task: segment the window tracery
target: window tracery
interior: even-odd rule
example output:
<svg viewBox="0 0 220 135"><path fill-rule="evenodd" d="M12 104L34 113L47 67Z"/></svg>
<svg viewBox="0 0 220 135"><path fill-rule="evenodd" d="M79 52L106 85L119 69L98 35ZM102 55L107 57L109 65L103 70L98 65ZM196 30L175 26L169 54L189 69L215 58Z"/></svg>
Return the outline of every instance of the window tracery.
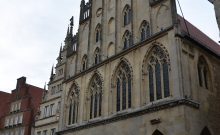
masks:
<svg viewBox="0 0 220 135"><path fill-rule="evenodd" d="M74 85L72 86L69 94L68 102L69 101L68 116L68 125L71 125L77 123L78 119L78 115L79 103L79 89L76 84L72 84Z"/></svg>
<svg viewBox="0 0 220 135"><path fill-rule="evenodd" d="M198 63L197 68L198 66L198 71L199 83L200 87L202 87L208 89L209 89L210 74L209 71L208 65L205 59L203 58L205 57L200 57Z"/></svg>
<svg viewBox="0 0 220 135"><path fill-rule="evenodd" d="M146 86L148 87L144 86L145 89L149 89L149 98L150 102L164 98L169 97L170 95L169 75L169 57L166 53L160 46L157 45L153 47L147 60L145 64L146 65L144 69L147 74L144 85L148 85Z"/></svg>
<svg viewBox="0 0 220 135"><path fill-rule="evenodd" d="M100 62L100 49L98 48L97 47L94 53L94 63L97 64Z"/></svg>
<svg viewBox="0 0 220 135"><path fill-rule="evenodd" d="M148 38L150 37L150 27L148 22L147 21L143 21L140 28L140 35L141 39L140 37L141 41L143 41Z"/></svg>
<svg viewBox="0 0 220 135"><path fill-rule="evenodd" d="M117 113L119 111L125 110L129 108L131 108L131 95L132 85L131 72L130 68L126 62L122 61L119 66L116 72L115 83L116 81L116 109Z"/></svg>
<svg viewBox="0 0 220 135"><path fill-rule="evenodd" d="M101 26L102 25L98 24L95 31L96 32L95 37L96 37L95 40L96 38L96 43L100 41L101 39Z"/></svg>
<svg viewBox="0 0 220 135"><path fill-rule="evenodd" d="M123 18L124 26L128 25L131 21L131 10L129 6L127 5L126 5L123 11Z"/></svg>
<svg viewBox="0 0 220 135"><path fill-rule="evenodd" d="M89 102L90 108L89 106L90 114L89 112L90 118L90 119L97 118L95 117L100 117L102 114L102 82L100 76L97 74L95 74L90 83L89 88L89 100L90 98Z"/></svg>
<svg viewBox="0 0 220 135"><path fill-rule="evenodd" d="M87 56L85 55L82 60L82 69L83 71L86 70L87 66Z"/></svg>
<svg viewBox="0 0 220 135"><path fill-rule="evenodd" d="M124 49L125 49L129 48L132 44L132 40L131 33L128 31L126 31L123 37L123 41Z"/></svg>

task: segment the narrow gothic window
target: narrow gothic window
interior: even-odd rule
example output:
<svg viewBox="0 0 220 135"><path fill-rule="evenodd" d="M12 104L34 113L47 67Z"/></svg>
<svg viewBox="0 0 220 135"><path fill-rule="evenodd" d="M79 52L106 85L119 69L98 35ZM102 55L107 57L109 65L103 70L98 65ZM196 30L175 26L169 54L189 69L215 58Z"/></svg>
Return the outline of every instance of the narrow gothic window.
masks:
<svg viewBox="0 0 220 135"><path fill-rule="evenodd" d="M157 131L153 131L155 132L151 135L163 135L159 130L155 130Z"/></svg>
<svg viewBox="0 0 220 135"><path fill-rule="evenodd" d="M100 78L96 73L95 75L92 79L90 83L89 91L91 92L89 92L90 96L90 119L97 118L95 117L100 117L102 113L101 109L102 111L102 83Z"/></svg>
<svg viewBox="0 0 220 135"><path fill-rule="evenodd" d="M140 34L141 40L142 41L143 41L148 38L150 37L150 30L149 23L145 21L141 24Z"/></svg>
<svg viewBox="0 0 220 135"><path fill-rule="evenodd" d="M202 131L200 135L211 135L211 134L208 128L206 126Z"/></svg>
<svg viewBox="0 0 220 135"><path fill-rule="evenodd" d="M123 37L124 46L124 50L125 49L129 48L132 44L132 40L131 33L128 31L126 31Z"/></svg>
<svg viewBox="0 0 220 135"><path fill-rule="evenodd" d="M169 76L169 71L168 56L167 56L162 48L158 46L155 46L152 50L151 54L147 62L146 68L147 66L148 78L149 92L150 102L154 101L155 100L159 100L163 98L169 97L170 95Z"/></svg>
<svg viewBox="0 0 220 135"><path fill-rule="evenodd" d="M100 61L100 52L98 47L95 51L94 56L95 64L98 64Z"/></svg>
<svg viewBox="0 0 220 135"><path fill-rule="evenodd" d="M82 60L82 70L86 70L87 66L87 56L85 55Z"/></svg>
<svg viewBox="0 0 220 135"><path fill-rule="evenodd" d="M96 42L99 42L101 38L101 27L99 23L96 28Z"/></svg>
<svg viewBox="0 0 220 135"><path fill-rule="evenodd" d="M79 98L79 90L77 86L76 85L75 83L71 88L70 93L68 98L69 100L69 106L68 110L69 108L68 114L69 112L68 117L69 115L68 121L68 125L71 125L77 123L78 114Z"/></svg>
<svg viewBox="0 0 220 135"><path fill-rule="evenodd" d="M116 72L116 111L120 111L125 110L129 108L131 108L131 96L132 86L131 75L131 71L129 67L126 62L122 61L118 68Z"/></svg>
<svg viewBox="0 0 220 135"><path fill-rule="evenodd" d="M197 68L198 66L198 71L199 85L204 88L209 89L210 74L208 69L208 65L206 61L203 57L200 57L198 63Z"/></svg>
<svg viewBox="0 0 220 135"><path fill-rule="evenodd" d="M124 19L123 23L124 21L124 26L128 25L131 21L131 10L129 6L127 4L123 11L123 17L124 15L123 21Z"/></svg>

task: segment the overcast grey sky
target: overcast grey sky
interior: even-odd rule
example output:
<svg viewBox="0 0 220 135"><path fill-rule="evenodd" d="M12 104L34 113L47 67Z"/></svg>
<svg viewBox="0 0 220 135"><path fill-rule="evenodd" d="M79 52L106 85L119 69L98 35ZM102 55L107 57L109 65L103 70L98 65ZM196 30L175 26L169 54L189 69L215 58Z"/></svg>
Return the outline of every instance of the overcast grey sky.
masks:
<svg viewBox="0 0 220 135"><path fill-rule="evenodd" d="M43 87L45 82L48 82L50 75L51 66L56 63L56 61L61 43L63 42L66 34L67 25L69 24L69 20L71 16L75 16L75 24L74 33L77 31L79 14L80 0L0 0L0 71L0 90L3 91L9 92L16 87L16 79L22 76L26 76L28 83L39 87ZM219 35L214 13L213 5L208 2L208 0L180 0L185 18L187 19L217 42L219 39Z"/></svg>

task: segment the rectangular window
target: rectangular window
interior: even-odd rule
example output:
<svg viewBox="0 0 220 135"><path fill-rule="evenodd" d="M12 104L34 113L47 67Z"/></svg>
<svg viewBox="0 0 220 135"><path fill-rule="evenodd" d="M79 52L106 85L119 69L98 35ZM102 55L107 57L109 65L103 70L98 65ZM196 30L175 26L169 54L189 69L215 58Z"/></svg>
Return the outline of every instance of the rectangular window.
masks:
<svg viewBox="0 0 220 135"><path fill-rule="evenodd" d="M18 123L18 116L15 116L14 125L17 125Z"/></svg>
<svg viewBox="0 0 220 135"><path fill-rule="evenodd" d="M15 111L14 110L14 104L11 104L11 112Z"/></svg>
<svg viewBox="0 0 220 135"><path fill-rule="evenodd" d="M61 107L61 102L59 100L57 107L57 112L59 112Z"/></svg>
<svg viewBox="0 0 220 135"><path fill-rule="evenodd" d="M21 124L23 120L23 115L22 113L19 117L19 121L18 124Z"/></svg>
<svg viewBox="0 0 220 135"><path fill-rule="evenodd" d="M49 106L45 106L44 111L44 118L49 116L49 109L48 111Z"/></svg>
<svg viewBox="0 0 220 135"><path fill-rule="evenodd" d="M21 108L21 102L19 102L18 105L18 110L22 109Z"/></svg>
<svg viewBox="0 0 220 135"><path fill-rule="evenodd" d="M5 123L5 127L8 127L9 125L9 120L10 119L6 118Z"/></svg>
<svg viewBox="0 0 220 135"><path fill-rule="evenodd" d="M55 135L56 129L54 128L52 129L51 130L51 134L49 135Z"/></svg>
<svg viewBox="0 0 220 135"><path fill-rule="evenodd" d="M24 129L22 128L20 128L20 135L24 135Z"/></svg>
<svg viewBox="0 0 220 135"><path fill-rule="evenodd" d="M55 115L54 114L54 110L53 112L54 108L53 110L54 104L52 104L50 105L49 116Z"/></svg>

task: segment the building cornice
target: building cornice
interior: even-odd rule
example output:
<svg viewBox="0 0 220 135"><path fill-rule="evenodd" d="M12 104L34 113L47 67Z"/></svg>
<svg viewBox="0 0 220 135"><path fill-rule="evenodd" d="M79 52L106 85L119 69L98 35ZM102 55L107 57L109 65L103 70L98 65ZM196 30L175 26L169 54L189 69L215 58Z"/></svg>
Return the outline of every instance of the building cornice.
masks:
<svg viewBox="0 0 220 135"><path fill-rule="evenodd" d="M79 131L85 129L91 128L94 127L108 124L122 120L124 120L135 117L144 115L150 113L152 113L158 111L163 110L180 106L187 106L192 108L199 109L200 108L200 104L194 101L187 99L180 99L178 100L172 100L164 102L152 104L151 106L148 106L144 108L138 109L140 110L135 110L135 111L124 114L115 115L115 116L109 118L105 118L98 121L91 122L85 123L87 124L82 124L78 126L63 130L64 131L57 132L57 135L61 135L66 133Z"/></svg>

